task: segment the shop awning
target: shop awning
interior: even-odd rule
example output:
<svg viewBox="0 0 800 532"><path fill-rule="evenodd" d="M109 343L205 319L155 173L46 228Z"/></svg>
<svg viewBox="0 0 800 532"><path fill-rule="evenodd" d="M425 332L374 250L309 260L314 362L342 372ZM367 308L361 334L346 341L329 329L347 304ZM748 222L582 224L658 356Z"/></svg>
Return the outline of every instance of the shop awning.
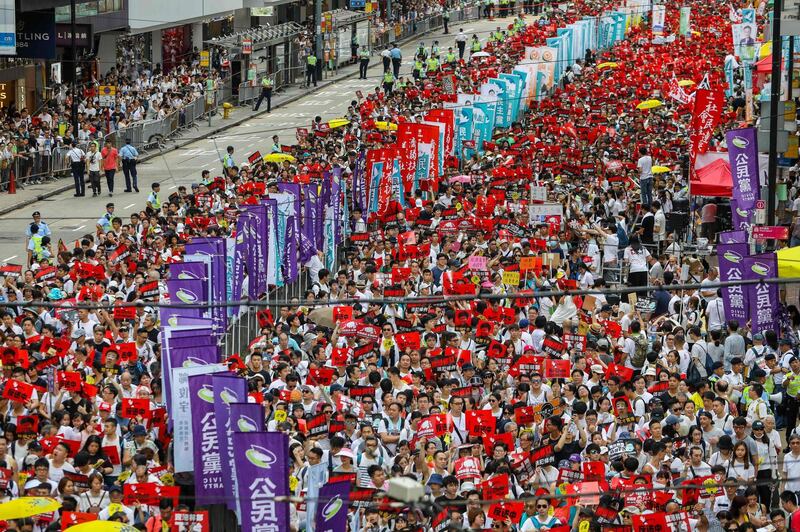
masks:
<svg viewBox="0 0 800 532"><path fill-rule="evenodd" d="M698 157L696 162L694 179L691 180L691 194L695 196L718 197L732 197L732 180L730 168L727 158L727 153L710 153Z"/></svg>

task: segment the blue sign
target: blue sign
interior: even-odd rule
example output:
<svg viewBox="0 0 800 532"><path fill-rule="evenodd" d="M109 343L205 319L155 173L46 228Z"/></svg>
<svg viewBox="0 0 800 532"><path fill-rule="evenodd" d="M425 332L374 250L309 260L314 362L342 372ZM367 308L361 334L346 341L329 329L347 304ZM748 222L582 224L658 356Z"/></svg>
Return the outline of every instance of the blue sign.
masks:
<svg viewBox="0 0 800 532"><path fill-rule="evenodd" d="M353 9L361 9L365 8L365 0L350 0L350 8Z"/></svg>

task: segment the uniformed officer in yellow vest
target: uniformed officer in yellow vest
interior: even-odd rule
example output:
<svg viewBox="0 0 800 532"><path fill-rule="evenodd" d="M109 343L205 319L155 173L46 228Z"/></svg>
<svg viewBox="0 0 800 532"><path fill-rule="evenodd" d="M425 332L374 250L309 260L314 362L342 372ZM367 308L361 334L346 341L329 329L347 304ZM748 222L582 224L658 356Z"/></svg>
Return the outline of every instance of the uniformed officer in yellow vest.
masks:
<svg viewBox="0 0 800 532"><path fill-rule="evenodd" d="M306 58L307 67L306 74L306 88L310 87L312 81L315 88L317 85L317 58L314 51L310 51Z"/></svg>
<svg viewBox="0 0 800 532"><path fill-rule="evenodd" d="M508 13L508 7L509 3L508 0L500 0L499 3L499 8L500 12L499 16L502 18L506 17Z"/></svg>
<svg viewBox="0 0 800 532"><path fill-rule="evenodd" d="M273 88L273 82L269 74L265 74L261 82L261 92L259 97L253 110L257 112L263 100L266 99L267 103L267 112L270 113L271 111L271 99Z"/></svg>
<svg viewBox="0 0 800 532"><path fill-rule="evenodd" d="M370 58L370 54L369 49L365 46L361 46L359 52L359 71L360 75L359 79L367 79L367 71L369 63Z"/></svg>
<svg viewBox="0 0 800 532"><path fill-rule="evenodd" d="M153 211L156 213L160 212L162 202L160 195L160 183L156 182L151 185L152 191L148 197L147 202L147 207L148 211Z"/></svg>
<svg viewBox="0 0 800 532"><path fill-rule="evenodd" d="M384 90L386 94L391 94L393 86L395 79L393 74L390 70L384 73L383 80L383 84Z"/></svg>
<svg viewBox="0 0 800 532"><path fill-rule="evenodd" d="M493 0L484 0L484 16L487 18L492 18Z"/></svg>
<svg viewBox="0 0 800 532"><path fill-rule="evenodd" d="M424 64L422 56L417 56L414 63L412 70L412 76L415 81L424 78Z"/></svg>
<svg viewBox="0 0 800 532"><path fill-rule="evenodd" d="M473 35L471 43L471 53L475 53L481 51L482 47L479 39L477 35Z"/></svg>
<svg viewBox="0 0 800 532"><path fill-rule="evenodd" d="M434 41L434 42L431 49L431 57L435 57L435 58L439 59L441 51L440 52L440 47L438 41Z"/></svg>
<svg viewBox="0 0 800 532"><path fill-rule="evenodd" d="M427 75L429 76L434 73L439 69L439 61L437 57L432 56L427 59L426 67L427 69Z"/></svg>
<svg viewBox="0 0 800 532"><path fill-rule="evenodd" d="M428 54L423 42L420 42L418 48L415 53L415 56L422 56L423 60L427 58Z"/></svg>
<svg viewBox="0 0 800 532"><path fill-rule="evenodd" d="M497 26L496 30L492 33L492 37L491 37L494 42L502 42L504 38L504 36L500 26Z"/></svg>
<svg viewBox="0 0 800 532"><path fill-rule="evenodd" d="M34 222L30 227L32 233L29 241L27 250L28 254L28 265L32 264L33 262L38 261L43 249L42 242L43 236L38 233L39 227Z"/></svg>
<svg viewBox="0 0 800 532"><path fill-rule="evenodd" d="M445 63L453 67L456 63L456 55L453 51L453 47L449 47L447 53L445 57Z"/></svg>

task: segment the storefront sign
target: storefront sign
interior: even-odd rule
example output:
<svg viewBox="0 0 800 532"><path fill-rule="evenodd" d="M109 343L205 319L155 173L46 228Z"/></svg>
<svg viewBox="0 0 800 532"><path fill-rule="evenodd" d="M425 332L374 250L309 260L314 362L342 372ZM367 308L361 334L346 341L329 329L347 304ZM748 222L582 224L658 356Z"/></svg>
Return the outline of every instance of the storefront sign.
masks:
<svg viewBox="0 0 800 532"><path fill-rule="evenodd" d="M16 55L16 13L15 0L0 0L0 55Z"/></svg>
<svg viewBox="0 0 800 532"><path fill-rule="evenodd" d="M0 82L0 107L7 107L10 103L15 101L16 89L16 81L12 81L8 82Z"/></svg>
<svg viewBox="0 0 800 532"><path fill-rule="evenodd" d="M17 56L21 57L41 59L55 59L56 45L56 31L54 17L35 13L21 13L16 26Z"/></svg>
<svg viewBox="0 0 800 532"><path fill-rule="evenodd" d="M69 24L56 24L56 46L72 46L72 36L71 29ZM75 34L76 46L81 47L90 47L91 33L91 26L87 24L77 24Z"/></svg>
<svg viewBox="0 0 800 532"><path fill-rule="evenodd" d="M252 52L252 40L250 39L243 39L242 42L242 48L241 50L243 55L250 55Z"/></svg>
<svg viewBox="0 0 800 532"><path fill-rule="evenodd" d="M209 67L210 63L210 52L207 50L202 50L204 51L200 51L200 67Z"/></svg>

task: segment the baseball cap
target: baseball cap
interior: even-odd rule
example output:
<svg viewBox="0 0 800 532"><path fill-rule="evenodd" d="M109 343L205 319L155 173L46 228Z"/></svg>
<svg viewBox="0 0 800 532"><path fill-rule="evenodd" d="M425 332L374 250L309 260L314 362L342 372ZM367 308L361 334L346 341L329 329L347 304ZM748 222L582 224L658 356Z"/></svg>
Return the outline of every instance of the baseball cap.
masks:
<svg viewBox="0 0 800 532"><path fill-rule="evenodd" d="M135 427L134 425L132 432L133 436L146 436L147 432L144 426L140 425L136 425Z"/></svg>
<svg viewBox="0 0 800 532"><path fill-rule="evenodd" d="M593 364L591 367L591 372L594 373L598 373L602 374L604 373L603 368L601 365L597 364Z"/></svg>
<svg viewBox="0 0 800 532"><path fill-rule="evenodd" d="M443 479L441 475L436 473L435 473L431 475L430 476L427 482L428 485L434 484L443 485Z"/></svg>
<svg viewBox="0 0 800 532"><path fill-rule="evenodd" d="M765 426L763 422L761 421L754 421L752 424L752 430L764 430Z"/></svg>

